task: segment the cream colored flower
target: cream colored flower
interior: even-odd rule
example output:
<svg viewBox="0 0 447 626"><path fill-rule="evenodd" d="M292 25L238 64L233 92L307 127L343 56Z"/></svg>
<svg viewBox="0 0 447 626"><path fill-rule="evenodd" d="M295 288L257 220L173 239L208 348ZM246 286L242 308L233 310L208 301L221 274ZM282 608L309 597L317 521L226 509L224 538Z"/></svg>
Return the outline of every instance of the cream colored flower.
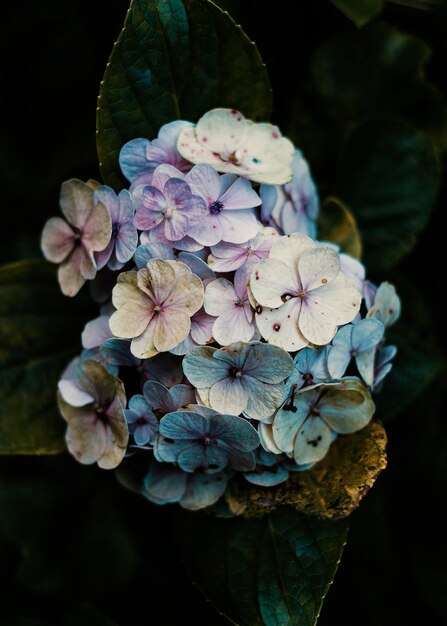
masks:
<svg viewBox="0 0 447 626"><path fill-rule="evenodd" d="M116 337L132 339L130 352L139 358L150 358L161 352L165 352L174 348L188 336L191 326L191 316L203 306L204 290L202 281L183 262L158 259L152 259L147 262L146 267L137 271L131 271L120 274L116 285L113 290L112 301L117 310L110 318L110 329Z"/></svg>

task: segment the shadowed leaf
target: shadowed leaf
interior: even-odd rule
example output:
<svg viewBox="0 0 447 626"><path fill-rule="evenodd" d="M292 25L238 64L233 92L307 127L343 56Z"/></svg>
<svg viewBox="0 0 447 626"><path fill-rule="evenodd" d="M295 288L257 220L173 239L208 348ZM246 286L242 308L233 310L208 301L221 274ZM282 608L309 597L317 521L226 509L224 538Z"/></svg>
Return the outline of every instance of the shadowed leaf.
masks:
<svg viewBox="0 0 447 626"><path fill-rule="evenodd" d="M161 125L177 119L184 119L194 122L208 110L214 107L227 107L240 109L247 118L268 120L271 108L271 92L267 72L256 48L230 16L208 0L133 0L127 15L124 27L113 50L101 85L97 118L97 143L103 179L108 184L119 188L123 180L118 167L118 152L126 141L139 137L155 138Z"/></svg>
<svg viewBox="0 0 447 626"><path fill-rule="evenodd" d="M63 436L64 424L56 409L56 388L58 379L64 367L78 349L80 333L89 314L89 306L82 297L69 302L60 292L54 267L43 261L23 261L0 267L0 454L50 454L60 452L64 446Z"/></svg>

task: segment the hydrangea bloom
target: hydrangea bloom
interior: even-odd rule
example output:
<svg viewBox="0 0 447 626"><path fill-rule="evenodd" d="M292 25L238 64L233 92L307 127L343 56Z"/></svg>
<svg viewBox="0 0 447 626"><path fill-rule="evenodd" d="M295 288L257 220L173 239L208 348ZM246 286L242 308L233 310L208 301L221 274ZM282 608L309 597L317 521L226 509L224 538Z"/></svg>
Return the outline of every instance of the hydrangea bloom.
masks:
<svg viewBox="0 0 447 626"><path fill-rule="evenodd" d="M328 369L327 356L328 358L328 349L326 347L318 349L305 348L299 351L294 358L294 368L292 373L286 381L285 392L286 396L289 396L292 389L298 390L305 386L308 386L329 380L330 376Z"/></svg>
<svg viewBox="0 0 447 626"><path fill-rule="evenodd" d="M132 183L137 184L140 182L151 183L151 175L160 164L169 164L186 173L191 167L191 163L187 161L181 156L176 147L179 133L184 128L192 126L189 122L179 120L166 124L160 128L157 138L151 141L143 138L138 138L130 141L125 144L120 151L119 160L120 165L123 175Z"/></svg>
<svg viewBox="0 0 447 626"><path fill-rule="evenodd" d="M293 366L292 358L285 352L277 347L257 342L246 344L239 342L218 350L212 347L196 348L184 357L183 368L188 380L196 387L202 401L216 411L238 415L242 413L252 419L261 420L271 416L283 400L284 392L283 380L291 373Z"/></svg>
<svg viewBox="0 0 447 626"><path fill-rule="evenodd" d="M97 268L94 256L95 252L104 250L109 243L112 232L112 227L110 215L106 207L100 202L94 203L94 191L97 184L92 181L85 183L77 179L72 179L62 184L60 199L60 207L67 221L59 217L49 218L43 230L41 240L41 248L46 258L51 262L61 264L58 270L58 279L62 292L68 296L76 296L86 280L95 278Z"/></svg>
<svg viewBox="0 0 447 626"><path fill-rule="evenodd" d="M159 419L165 414L179 409L195 402L195 395L193 389L186 385L177 385L169 389L163 385L154 381L147 381L143 388L143 395L134 395L129 402L129 409L125 411L127 421L129 425L129 430L134 436L135 442L138 446L142 446L146 444L154 444L159 431Z"/></svg>
<svg viewBox="0 0 447 626"><path fill-rule="evenodd" d="M274 441L278 448L290 456L298 464L315 463L324 457L332 441L332 431L341 434L347 434L359 430L368 424L374 412L374 404L365 386L356 377L348 377L337 382L317 384L294 392L292 400L276 413L272 428Z"/></svg>
<svg viewBox="0 0 447 626"><path fill-rule="evenodd" d="M110 327L115 337L132 338L131 353L140 358L149 358L160 352L168 351L184 340L190 331L191 324L190 317L202 306L204 293L202 281L190 271L186 265L178 261L167 261L154 259L147 262L146 269L121 273L113 292L113 303L117 310L110 318Z"/></svg>
<svg viewBox="0 0 447 626"><path fill-rule="evenodd" d="M316 222L319 211L319 201L317 191L309 170L309 166L299 150L296 150L292 163L292 179L284 185L261 185L260 192L262 200L261 217L263 223L271 225L278 229L281 234L290 234L297 231L315 239L317 232Z"/></svg>
<svg viewBox="0 0 447 626"><path fill-rule="evenodd" d="M124 409L126 405L126 397L123 383L117 378L109 373L100 363L91 360L80 362L77 368L76 377L77 386L81 393L76 396L64 397L60 392L58 398L59 410L68 424L66 435L66 440L69 451L80 463L87 464L98 463L99 467L106 469L112 469L118 466L125 454L128 441L128 431L124 414Z"/></svg>
<svg viewBox="0 0 447 626"><path fill-rule="evenodd" d="M246 119L240 112L233 109L218 108L208 112L199 120L196 126L183 128L179 134L177 146L183 157L195 164L205 163L211 165L218 171L243 176L255 182L273 184L283 184L288 182L292 177L291 164L294 153L294 146L290 141L282 136L278 128L266 123L255 123Z"/></svg>
<svg viewBox="0 0 447 626"><path fill-rule="evenodd" d="M115 193L109 186L101 186L96 189L94 196L95 203L101 203L108 209L111 219L112 226L110 242L105 249L95 254L97 268L100 269L107 265L112 270L120 270L132 257L138 244L138 236L137 231L133 223L134 215L134 209L131 196L127 190L121 190L118 196Z"/></svg>
<svg viewBox="0 0 447 626"><path fill-rule="evenodd" d="M353 280L340 271L340 261L337 253L329 248L317 244L307 236L296 233L278 239L274 242L268 259L257 265L251 276L250 284L252 292L261 309L256 313L256 322L262 336L270 343L291 351L299 350L309 344L324 345L331 341L339 325L351 322L360 310L361 296Z"/></svg>
<svg viewBox="0 0 447 626"><path fill-rule="evenodd" d="M333 340L328 355L328 368L330 373L333 378L341 378L345 373L351 361L354 357L358 371L365 382L370 386L373 384L374 376L374 366L376 349L378 345L382 340L385 330L384 326L378 319L372 318L367 318L345 326L339 330Z"/></svg>
<svg viewBox="0 0 447 626"><path fill-rule="evenodd" d="M205 114L196 125L181 120L165 125L153 141L141 138L128 142L119 153L122 171L132 185L118 193L95 182L68 181L62 188L61 208L69 223L54 217L45 227L41 245L48 259L60 263L59 278L65 294L74 295L88 278L93 299L103 304L98 317L87 323L82 334L83 351L67 366L59 382L59 406L67 422L68 450L83 463L96 463L105 468L119 467L120 480L156 504L176 503L190 510L224 507L223 494L234 476L239 488L264 489L287 481L291 472L304 472L320 461L338 436L366 426L375 410L369 393L378 393L397 349L385 344L384 330L398 318L401 304L393 286L385 282L377 288L367 280L364 265L341 251L337 243L315 241L319 197L302 154L270 124L254 124L232 109L216 109ZM349 377L353 357L361 379ZM126 408L125 387L130 399ZM260 189L249 181L262 183Z"/></svg>
<svg viewBox="0 0 447 626"><path fill-rule="evenodd" d="M206 473L213 473L225 469L228 465L234 469L242 471L254 469L255 461L253 451L259 444L259 440L256 430L245 419L231 415L221 414L209 408L193 404L188 411L179 411L167 414L160 421L160 436L157 441L155 449L155 457L160 461L177 463L180 468L187 472L193 472L200 468Z"/></svg>

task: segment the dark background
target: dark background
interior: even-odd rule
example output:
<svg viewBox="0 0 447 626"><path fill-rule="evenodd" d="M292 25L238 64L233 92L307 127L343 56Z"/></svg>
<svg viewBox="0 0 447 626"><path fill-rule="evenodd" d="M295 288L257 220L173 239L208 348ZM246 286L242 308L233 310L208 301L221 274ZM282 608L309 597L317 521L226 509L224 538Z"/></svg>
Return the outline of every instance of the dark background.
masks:
<svg viewBox="0 0 447 626"><path fill-rule="evenodd" d="M63 455L52 458L3 458L0 463L0 622L10 626L74 626L81 624L132 626L193 624L210 626L225 623L188 580L170 530L177 509L156 507L120 487L112 473L77 465L70 457ZM126 0L42 0L38 3L28 0L12 4L2 19L2 63L1 200L0 261L5 262L38 254L38 235L46 218L58 212L59 183L70 177L100 179L95 148L95 116L97 91L112 45L123 23L128 4ZM320 626L439 626L447 624L447 545L445 539L445 502L447 482L447 430L445 416L445 376L440 376L398 417L387 422L389 465L352 519L349 540L335 582L328 595L319 621ZM318 45L337 34L355 27L326 0L300 3L301 19L287 17L287 1L233 3L247 32L256 41L270 73L275 95L275 121L281 124L300 81L306 81L307 62ZM434 315L429 341L445 345L445 313L440 300L445 284L442 256L445 234L446 187L445 177L432 218L414 253L400 265L400 275L426 299ZM447 7L426 13L389 4L382 19L426 40L434 50L427 69L429 78L447 97ZM411 310L411 297L403 306Z"/></svg>

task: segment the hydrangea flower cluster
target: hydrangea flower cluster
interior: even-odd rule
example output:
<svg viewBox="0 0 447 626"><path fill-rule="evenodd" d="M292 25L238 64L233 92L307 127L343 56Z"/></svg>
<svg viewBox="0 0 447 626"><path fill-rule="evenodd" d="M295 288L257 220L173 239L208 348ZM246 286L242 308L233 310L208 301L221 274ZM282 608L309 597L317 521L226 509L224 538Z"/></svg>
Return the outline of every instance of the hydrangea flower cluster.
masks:
<svg viewBox="0 0 447 626"><path fill-rule="evenodd" d="M79 462L113 470L125 459L137 459L145 472L139 490L156 504L177 503L188 509L208 508L219 500L236 473L259 487L271 487L287 480L291 472L306 471L323 458L334 440L367 426L374 413L373 394L378 392L391 367L397 348L385 343L385 330L399 318L400 302L393 286L386 282L377 287L365 279L365 267L330 243L317 241L318 195L305 158L274 125L252 123L235 110L213 109L196 122L174 121L162 127L156 139L136 138L123 146L118 160L130 187L117 193L108 186L73 179L62 185L60 204L64 218L50 218L42 233L42 251L48 260L59 264L58 278L63 293L73 297L89 279L92 296L101 302L98 318L88 322L82 335L83 352L65 370L58 385L59 408L67 424L67 447Z"/></svg>

